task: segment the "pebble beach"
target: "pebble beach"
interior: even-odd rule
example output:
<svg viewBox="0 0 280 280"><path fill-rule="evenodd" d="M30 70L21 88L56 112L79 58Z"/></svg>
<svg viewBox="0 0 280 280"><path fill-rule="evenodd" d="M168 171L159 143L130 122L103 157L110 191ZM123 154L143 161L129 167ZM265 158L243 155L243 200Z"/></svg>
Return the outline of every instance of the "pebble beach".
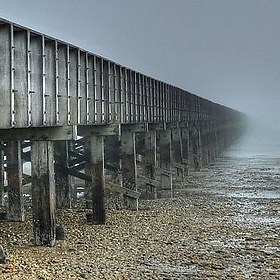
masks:
<svg viewBox="0 0 280 280"><path fill-rule="evenodd" d="M29 217L24 223L10 222L2 222L0 226L0 239L9 260L6 264L0 265L0 279L101 279L280 279L279 214L280 204L279 199L255 199L226 197L211 193L207 188L189 188L177 189L177 197L170 199L164 199L145 201L141 201L139 211L117 210L107 210L107 225L91 225L86 223L85 215L86 210L75 209L69 210L57 210L57 222L65 227L67 238L58 242L54 248L32 246L30 240L32 236L32 225Z"/></svg>

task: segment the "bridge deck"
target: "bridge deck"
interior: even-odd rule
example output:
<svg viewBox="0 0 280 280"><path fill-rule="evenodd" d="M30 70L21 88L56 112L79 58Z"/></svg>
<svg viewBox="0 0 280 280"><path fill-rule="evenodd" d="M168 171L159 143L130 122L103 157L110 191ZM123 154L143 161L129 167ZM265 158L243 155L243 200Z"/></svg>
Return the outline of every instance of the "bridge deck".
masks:
<svg viewBox="0 0 280 280"><path fill-rule="evenodd" d="M80 48L2 19L0 19L0 108L1 112L0 129L84 125L95 125L115 123L123 124L144 122L150 123L195 120L199 119L214 120L229 118L238 115L236 111L217 104L197 96L186 91L123 66L97 55L81 49Z"/></svg>

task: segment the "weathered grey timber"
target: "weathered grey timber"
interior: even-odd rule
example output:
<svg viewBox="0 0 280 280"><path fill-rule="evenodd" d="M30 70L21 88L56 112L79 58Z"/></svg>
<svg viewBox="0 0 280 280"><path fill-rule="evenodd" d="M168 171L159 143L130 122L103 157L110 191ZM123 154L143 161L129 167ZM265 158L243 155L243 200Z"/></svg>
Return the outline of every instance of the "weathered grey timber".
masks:
<svg viewBox="0 0 280 280"><path fill-rule="evenodd" d="M145 178L142 177L139 179L146 183L146 197L149 198L156 198L157 196L156 187L157 187L161 186L155 182L154 182L156 178L156 173L155 169L157 165L157 161L156 157L157 153L157 142L156 140L157 134L156 130L150 130L152 131L148 131L145 135L145 146L144 165L144 170Z"/></svg>
<svg viewBox="0 0 280 280"><path fill-rule="evenodd" d="M173 178L183 180L190 169L197 170L211 161L240 136L244 126L244 114L200 97L185 90L148 76L70 44L0 18L0 139L1 143L0 156L0 192L1 206L4 207L4 198L8 194L7 216L13 220L23 220L22 184L32 180L32 191L34 243L38 245L54 246L56 240L55 231L55 206L69 208L74 199L71 176L81 179L85 182L88 209L92 209L92 223L102 224L106 223L104 189L109 188L122 195L126 208L137 209L141 191L138 185L146 185L146 197L152 199L163 196L173 197ZM21 148L27 148L22 154L23 162L31 161L32 169L32 176L22 175ZM110 147L111 155L105 155L104 141L113 135L116 147ZM118 181L105 179L105 170L118 175ZM143 169L141 175L138 171L140 163ZM142 142L136 140L141 133ZM136 161L141 154L141 163ZM6 174L8 185L4 184ZM142 152L136 149L142 146ZM105 162L108 157L112 162Z"/></svg>
<svg viewBox="0 0 280 280"><path fill-rule="evenodd" d="M21 143L18 141L9 141L7 147L7 174L8 188L7 186L8 192L8 205L7 214L8 220L13 221L24 221L23 193L22 186L22 171L21 148Z"/></svg>
<svg viewBox="0 0 280 280"><path fill-rule="evenodd" d="M68 145L69 145L68 141L55 141L54 145L55 145L55 171L56 193L56 206L59 208L71 208L72 190L72 177L64 172L61 171L61 170L69 168L69 152Z"/></svg>
<svg viewBox="0 0 280 280"><path fill-rule="evenodd" d="M137 176L136 161L135 138L135 132L131 132L126 128L124 126L121 135L121 148L122 156L121 161L122 183L124 187L132 190L137 191ZM138 199L135 199L128 196L124 195L124 200L125 206L129 209L138 210Z"/></svg>
<svg viewBox="0 0 280 280"><path fill-rule="evenodd" d="M54 213L55 209L55 192L54 169L54 149L52 141L34 141L32 144L31 156L32 166L32 196L34 235L34 245L40 245L55 246L55 217Z"/></svg>
<svg viewBox="0 0 280 280"><path fill-rule="evenodd" d="M103 136L92 136L89 140L90 144L90 148L89 152L90 158L89 163L90 161L90 172L92 179L92 206L93 218L92 222L95 224L105 224L105 216L104 193L105 189L104 166L104 141Z"/></svg>

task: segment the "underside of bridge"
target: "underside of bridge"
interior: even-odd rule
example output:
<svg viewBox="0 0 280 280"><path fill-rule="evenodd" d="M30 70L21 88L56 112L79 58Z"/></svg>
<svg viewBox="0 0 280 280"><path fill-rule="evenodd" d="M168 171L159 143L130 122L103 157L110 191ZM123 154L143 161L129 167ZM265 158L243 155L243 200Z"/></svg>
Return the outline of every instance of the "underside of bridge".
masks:
<svg viewBox="0 0 280 280"><path fill-rule="evenodd" d="M77 198L77 187L83 187L87 208L91 209L87 220L93 224L104 224L106 220L105 202L109 195L114 195L122 200L122 207L133 210L138 210L138 199L153 199L173 196L173 181L178 180L183 181L189 170L197 170L212 161L240 135L244 128L245 115L230 108L217 104L186 91L133 70L64 42L10 22L0 19L0 106L1 110L0 129L1 146L0 153L0 192L1 204L5 211L1 215L4 220L23 221L25 217L23 193L26 186L31 184L33 219L34 245L54 246L56 239L56 229L55 208L71 208ZM31 163L31 175L23 172L23 163Z"/></svg>

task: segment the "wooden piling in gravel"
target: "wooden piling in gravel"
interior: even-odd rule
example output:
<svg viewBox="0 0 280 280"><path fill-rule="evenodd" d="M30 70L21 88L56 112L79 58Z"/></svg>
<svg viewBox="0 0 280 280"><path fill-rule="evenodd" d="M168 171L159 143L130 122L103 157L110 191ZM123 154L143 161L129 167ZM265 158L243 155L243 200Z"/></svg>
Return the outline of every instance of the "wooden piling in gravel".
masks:
<svg viewBox="0 0 280 280"><path fill-rule="evenodd" d="M104 165L104 140L103 136L91 136L90 139L90 170L92 181L92 222L95 224L105 224L106 219L105 210L105 203L104 199L105 191Z"/></svg>
<svg viewBox="0 0 280 280"><path fill-rule="evenodd" d="M54 246L56 238L55 237L55 192L54 169L54 152L53 141L34 141L32 144L31 154L32 168L32 195L33 219L34 245L41 245Z"/></svg>
<svg viewBox="0 0 280 280"><path fill-rule="evenodd" d="M66 208L70 209L71 207L72 187L72 183L71 176L66 173L65 171L69 166L68 145L68 141L56 141L54 142L55 148L55 161L56 165L55 171L56 193L56 204L57 208Z"/></svg>
<svg viewBox="0 0 280 280"><path fill-rule="evenodd" d="M21 145L20 141L9 141L7 147L7 170L8 192L8 197L7 216L8 220L13 221L23 221L24 219L23 191L22 180L22 166L21 149Z"/></svg>
<svg viewBox="0 0 280 280"><path fill-rule="evenodd" d="M157 165L156 158L156 151L157 147L156 142L157 144L156 137L156 130L152 130L145 133L145 145L144 166L144 173L147 178L154 180L156 179L155 169ZM155 199L157 196L156 192L155 187L151 185L147 185L146 188L146 197L149 199Z"/></svg>
<svg viewBox="0 0 280 280"><path fill-rule="evenodd" d="M137 191L136 179L137 175L136 168L136 162L135 139L135 132L131 132L124 129L122 132L121 137L121 154L122 152L121 160L122 182L123 187L133 190ZM138 208L138 198L134 198L126 195L124 193L124 200L125 208L133 210L137 210Z"/></svg>

